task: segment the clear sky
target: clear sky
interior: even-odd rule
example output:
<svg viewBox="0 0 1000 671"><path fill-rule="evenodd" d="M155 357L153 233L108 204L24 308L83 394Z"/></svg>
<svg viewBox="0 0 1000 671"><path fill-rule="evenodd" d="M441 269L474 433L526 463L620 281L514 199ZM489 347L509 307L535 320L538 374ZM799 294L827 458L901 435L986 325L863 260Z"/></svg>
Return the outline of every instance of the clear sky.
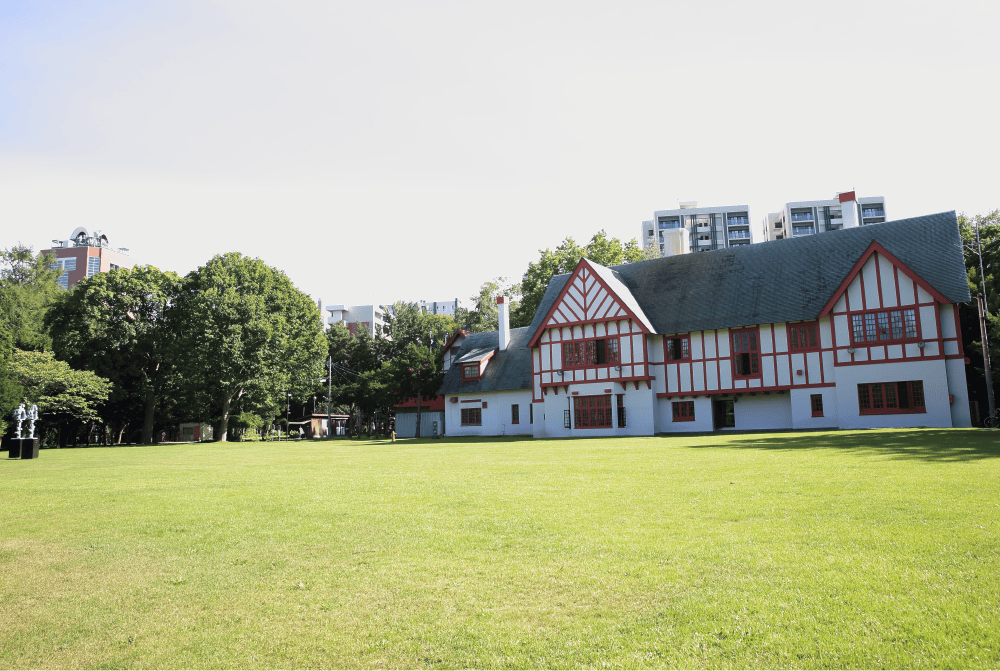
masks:
<svg viewBox="0 0 1000 671"><path fill-rule="evenodd" d="M832 198L838 190L885 196L890 220L952 209L973 214L1000 208L999 2L604 2L440 2L196 0L0 0L0 247L20 241L41 250L79 226L102 229L138 261L185 274L218 253L237 250L284 270L298 287L327 304L470 298L482 282L497 276L518 277L543 247L555 247L567 235L583 242L600 229L625 240L639 236L641 221L686 199L705 205L749 205L755 225L787 201Z"/></svg>

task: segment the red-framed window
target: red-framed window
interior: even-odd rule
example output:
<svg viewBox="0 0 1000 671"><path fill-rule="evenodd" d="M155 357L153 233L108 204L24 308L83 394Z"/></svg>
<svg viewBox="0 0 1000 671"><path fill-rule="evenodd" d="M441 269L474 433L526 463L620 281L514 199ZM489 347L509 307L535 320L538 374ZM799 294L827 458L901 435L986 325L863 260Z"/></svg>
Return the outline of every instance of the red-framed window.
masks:
<svg viewBox="0 0 1000 671"><path fill-rule="evenodd" d="M481 425L482 421L481 412L481 408L475 407L471 408L463 408L461 411L461 425L465 426L476 425Z"/></svg>
<svg viewBox="0 0 1000 671"><path fill-rule="evenodd" d="M893 382L858 384L859 415L904 414L926 413L922 380Z"/></svg>
<svg viewBox="0 0 1000 671"><path fill-rule="evenodd" d="M695 419L694 401L676 401L672 403L672 421L676 422L687 421L694 421Z"/></svg>
<svg viewBox="0 0 1000 671"><path fill-rule="evenodd" d="M563 369L572 368L578 368L599 365L615 365L620 363L620 346L618 337L611 337L607 338L572 341L563 343L562 355L563 359L562 364Z"/></svg>
<svg viewBox="0 0 1000 671"><path fill-rule="evenodd" d="M823 398L822 394L810 394L811 416L814 417L823 417Z"/></svg>
<svg viewBox="0 0 1000 671"><path fill-rule="evenodd" d="M885 343L913 341L920 339L920 331L914 308L907 309L870 311L851 314L852 344Z"/></svg>
<svg viewBox="0 0 1000 671"><path fill-rule="evenodd" d="M480 379L480 365L477 361L476 363L464 364L462 366L462 374L463 380L475 380Z"/></svg>
<svg viewBox="0 0 1000 671"><path fill-rule="evenodd" d="M611 395L581 396L574 397L575 428L612 428L612 412Z"/></svg>
<svg viewBox="0 0 1000 671"><path fill-rule="evenodd" d="M689 336L678 336L664 339L665 355L665 359L669 361L689 361L691 357L690 352L690 341Z"/></svg>
<svg viewBox="0 0 1000 671"><path fill-rule="evenodd" d="M820 344L818 330L818 321L789 324L789 347L790 351L812 351L820 349Z"/></svg>
<svg viewBox="0 0 1000 671"><path fill-rule="evenodd" d="M761 378L759 335L759 328L742 329L731 331L733 370L734 379L742 379Z"/></svg>
<svg viewBox="0 0 1000 671"><path fill-rule="evenodd" d="M519 404L512 404L511 409L511 424L519 424Z"/></svg>

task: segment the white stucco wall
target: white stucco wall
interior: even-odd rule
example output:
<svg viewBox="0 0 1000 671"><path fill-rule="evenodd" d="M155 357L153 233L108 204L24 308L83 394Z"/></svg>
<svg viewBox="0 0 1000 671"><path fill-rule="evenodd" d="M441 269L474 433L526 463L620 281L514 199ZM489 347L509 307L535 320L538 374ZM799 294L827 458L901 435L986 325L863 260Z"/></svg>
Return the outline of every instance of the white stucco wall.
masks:
<svg viewBox="0 0 1000 671"><path fill-rule="evenodd" d="M637 391L633 383L629 383L626 390L622 390L621 384L607 381L598 381L593 383L575 384L570 387L571 394L567 395L562 391L557 395L552 389L544 398L544 402L535 404L535 420L537 425L541 422L535 432L535 437L590 437L624 435L653 435L657 432L656 401L654 392L641 381ZM566 429L564 425L564 410L570 410L571 425L574 425L572 410L572 392L578 392L578 396L586 396L610 394L612 398L612 415L613 429L574 428ZM626 428L618 427L617 394L624 394L623 400L626 411Z"/></svg>
<svg viewBox="0 0 1000 671"><path fill-rule="evenodd" d="M749 396L745 395L739 396L734 406L736 430L783 429L792 428L792 409L789 393L779 394Z"/></svg>
<svg viewBox="0 0 1000 671"><path fill-rule="evenodd" d="M835 387L821 387L823 388L794 389L790 391L790 399L792 414L792 429L837 428L839 419L837 408L837 391ZM812 417L811 394L821 394L823 398L823 417Z"/></svg>
<svg viewBox="0 0 1000 671"><path fill-rule="evenodd" d="M954 397L951 407L952 427L971 427L971 413L966 376L966 365L963 359L949 359L945 360L949 391Z"/></svg>
<svg viewBox="0 0 1000 671"><path fill-rule="evenodd" d="M658 413L660 421L660 432L669 433L694 432L713 432L713 421L712 398L706 397L697 397L699 398L658 399ZM694 401L695 419L691 421L673 421L672 402Z"/></svg>
<svg viewBox="0 0 1000 671"><path fill-rule="evenodd" d="M489 436L512 435L532 435L533 429L530 419L531 390L519 390L459 395L447 394L445 407L447 435L452 436L475 435ZM482 401L488 405L482 409L482 426L461 426L461 408L482 407ZM519 405L519 424L511 424L511 404ZM478 404L461 403L472 399L480 399ZM459 402L453 404L450 398L459 397Z"/></svg>
<svg viewBox="0 0 1000 671"><path fill-rule="evenodd" d="M949 403L949 384L945 360L939 359L930 361L883 363L874 363L862 366L840 366L837 372L837 399L838 423L841 429L912 427L952 427L952 409ZM874 415L860 415L859 410L857 385L864 383L909 381L922 379L927 413Z"/></svg>

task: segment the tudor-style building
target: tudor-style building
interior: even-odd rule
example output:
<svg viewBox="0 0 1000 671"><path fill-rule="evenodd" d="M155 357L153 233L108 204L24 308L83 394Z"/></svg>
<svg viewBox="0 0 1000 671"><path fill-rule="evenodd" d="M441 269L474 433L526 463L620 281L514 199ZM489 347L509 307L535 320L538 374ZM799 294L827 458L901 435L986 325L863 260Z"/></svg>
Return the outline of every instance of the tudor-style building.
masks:
<svg viewBox="0 0 1000 671"><path fill-rule="evenodd" d="M677 256L607 268L583 259L571 274L554 277L523 339L530 352L528 375L534 436L650 435L654 433L735 429L781 429L919 426L967 426L971 424L956 303L970 300L956 219L953 212L704 254ZM492 334L475 348L466 339L455 360L471 366L465 382L451 371L442 391L449 398L446 407L477 404L467 391L483 397L494 390L484 383L499 335ZM467 433L498 434L485 424L465 426ZM480 366L480 378L471 378L473 364ZM508 394L510 381L519 376L508 369Z"/></svg>

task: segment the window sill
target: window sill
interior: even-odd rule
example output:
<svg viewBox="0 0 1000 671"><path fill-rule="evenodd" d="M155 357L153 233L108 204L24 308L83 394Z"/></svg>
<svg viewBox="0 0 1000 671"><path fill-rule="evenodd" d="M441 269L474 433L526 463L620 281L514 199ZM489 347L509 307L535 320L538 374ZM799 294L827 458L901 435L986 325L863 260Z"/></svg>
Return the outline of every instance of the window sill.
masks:
<svg viewBox="0 0 1000 671"><path fill-rule="evenodd" d="M926 414L926 408L912 408L908 409L888 408L881 408L877 409L859 409L859 415L888 415L911 414Z"/></svg>

